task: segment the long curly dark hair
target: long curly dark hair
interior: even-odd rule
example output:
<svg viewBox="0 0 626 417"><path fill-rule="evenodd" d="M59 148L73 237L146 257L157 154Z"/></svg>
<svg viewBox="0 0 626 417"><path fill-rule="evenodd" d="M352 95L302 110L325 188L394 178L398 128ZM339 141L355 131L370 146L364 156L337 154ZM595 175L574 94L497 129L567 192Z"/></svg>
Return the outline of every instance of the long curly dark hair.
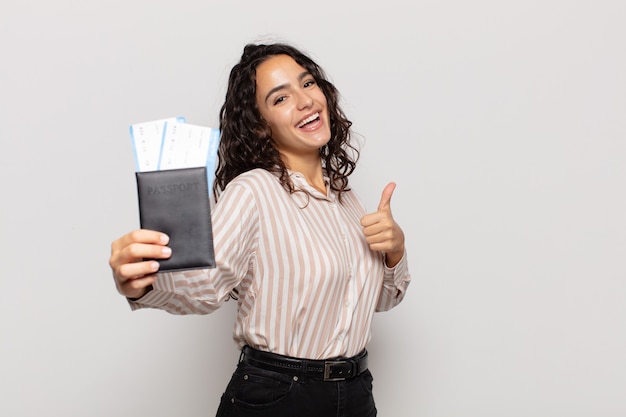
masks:
<svg viewBox="0 0 626 417"><path fill-rule="evenodd" d="M233 67L230 73L225 101L220 112L220 127L221 135L218 153L218 160L213 192L216 198L235 177L247 171L257 168L261 168L276 174L284 188L291 193L295 190L289 178L288 170L273 143L271 129L261 116L256 103L256 67L271 57L277 55L288 55L311 74L326 97L330 123L331 139L319 151L325 173L329 177L331 189L337 192L340 202L342 193L348 190L348 176L354 172L360 151L351 143L351 122L346 117L339 105L339 93L335 86L328 80L323 70L310 58L292 46L280 43L266 45L249 44L245 46L240 62Z"/></svg>

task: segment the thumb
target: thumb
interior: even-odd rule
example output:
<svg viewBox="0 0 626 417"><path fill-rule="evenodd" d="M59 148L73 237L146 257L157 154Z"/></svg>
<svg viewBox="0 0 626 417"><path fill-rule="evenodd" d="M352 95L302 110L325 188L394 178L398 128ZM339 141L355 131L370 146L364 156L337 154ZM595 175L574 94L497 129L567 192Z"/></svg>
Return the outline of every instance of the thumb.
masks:
<svg viewBox="0 0 626 417"><path fill-rule="evenodd" d="M388 184L387 185L384 189L381 196L381 199L378 206L378 211L386 210L390 210L390 204L392 195L395 189L396 185L394 182L392 182Z"/></svg>

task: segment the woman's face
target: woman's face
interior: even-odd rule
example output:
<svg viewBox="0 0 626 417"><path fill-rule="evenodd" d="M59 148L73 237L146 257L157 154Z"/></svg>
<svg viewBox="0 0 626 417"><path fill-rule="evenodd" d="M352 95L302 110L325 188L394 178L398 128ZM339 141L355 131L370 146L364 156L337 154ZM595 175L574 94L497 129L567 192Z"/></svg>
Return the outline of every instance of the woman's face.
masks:
<svg viewBox="0 0 626 417"><path fill-rule="evenodd" d="M319 159L319 149L330 140L330 128L326 97L311 74L287 55L276 55L268 59L258 66L256 70L256 102L261 115L271 129L273 141L285 163L289 166L289 161L309 156L313 156Z"/></svg>

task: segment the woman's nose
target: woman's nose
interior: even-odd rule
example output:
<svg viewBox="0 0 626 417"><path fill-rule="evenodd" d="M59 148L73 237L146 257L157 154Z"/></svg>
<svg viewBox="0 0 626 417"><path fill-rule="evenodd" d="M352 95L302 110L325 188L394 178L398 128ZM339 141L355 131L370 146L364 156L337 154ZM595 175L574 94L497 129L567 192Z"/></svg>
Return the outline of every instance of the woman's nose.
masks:
<svg viewBox="0 0 626 417"><path fill-rule="evenodd" d="M302 90L298 95L298 107L301 109L307 108L311 106L313 104L313 100L311 96Z"/></svg>

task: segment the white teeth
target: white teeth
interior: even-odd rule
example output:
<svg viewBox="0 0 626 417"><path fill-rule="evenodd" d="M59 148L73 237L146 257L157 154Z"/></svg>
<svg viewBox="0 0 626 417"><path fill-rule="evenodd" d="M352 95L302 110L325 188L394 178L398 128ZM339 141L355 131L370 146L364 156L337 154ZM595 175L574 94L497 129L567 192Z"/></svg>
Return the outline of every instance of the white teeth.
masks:
<svg viewBox="0 0 626 417"><path fill-rule="evenodd" d="M297 126L299 128L312 121L318 118L319 117L319 113L316 113L311 116L307 118L300 122Z"/></svg>

